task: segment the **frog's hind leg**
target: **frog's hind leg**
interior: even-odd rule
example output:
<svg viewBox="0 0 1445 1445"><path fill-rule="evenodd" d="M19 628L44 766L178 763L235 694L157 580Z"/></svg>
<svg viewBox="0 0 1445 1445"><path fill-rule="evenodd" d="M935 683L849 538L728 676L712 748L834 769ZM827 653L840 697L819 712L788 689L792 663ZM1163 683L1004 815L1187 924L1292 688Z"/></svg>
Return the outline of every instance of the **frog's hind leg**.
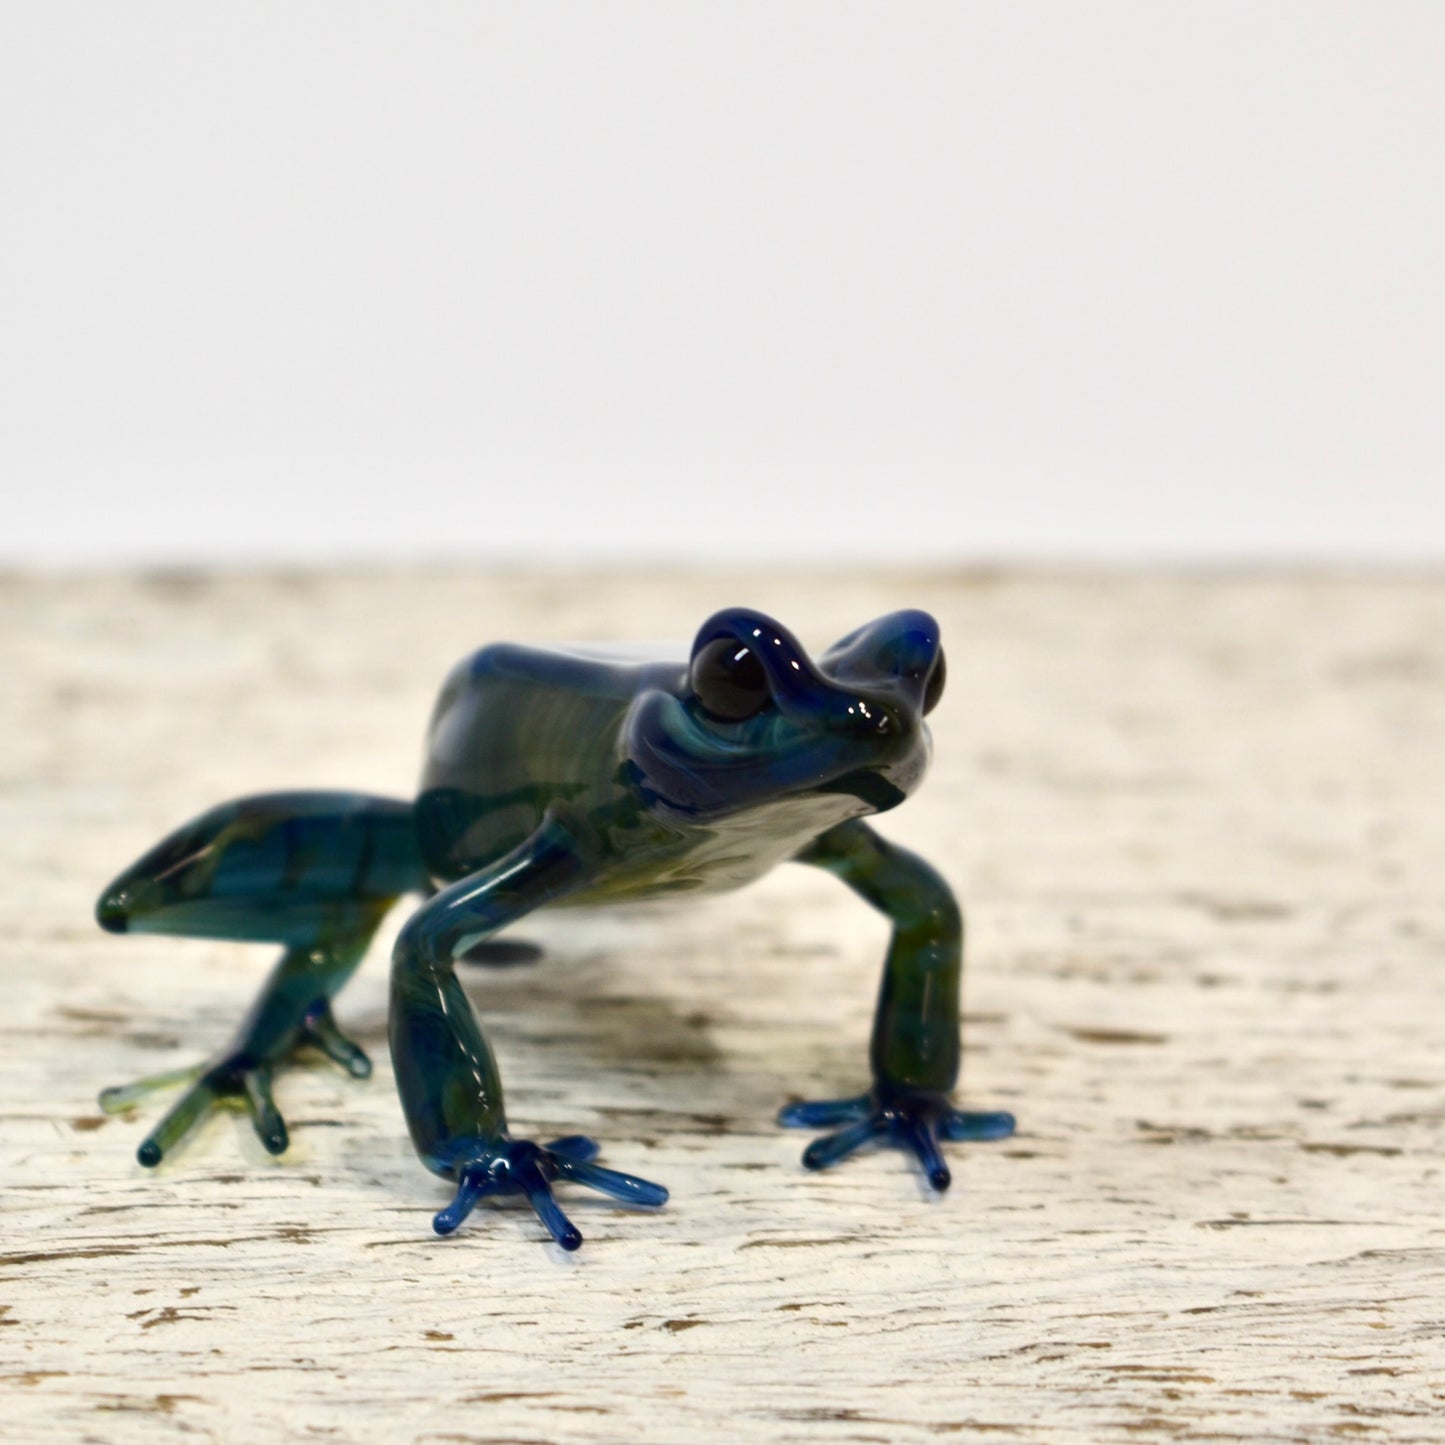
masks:
<svg viewBox="0 0 1445 1445"><path fill-rule="evenodd" d="M154 1167L202 1117L221 1104L240 1103L248 1112L266 1150L280 1154L288 1144L287 1128L272 1095L273 1074L302 1046L318 1049L360 1079L371 1072L365 1051L339 1031L330 1002L354 972L383 916L399 895L426 886L409 805L366 795L335 793L282 793L244 799L217 807L163 840L112 884L97 904L97 919L107 930L280 943L285 950L231 1044L206 1062L102 1092L101 1108L123 1110L154 1089L182 1082L189 1087L137 1150L140 1163Z"/></svg>

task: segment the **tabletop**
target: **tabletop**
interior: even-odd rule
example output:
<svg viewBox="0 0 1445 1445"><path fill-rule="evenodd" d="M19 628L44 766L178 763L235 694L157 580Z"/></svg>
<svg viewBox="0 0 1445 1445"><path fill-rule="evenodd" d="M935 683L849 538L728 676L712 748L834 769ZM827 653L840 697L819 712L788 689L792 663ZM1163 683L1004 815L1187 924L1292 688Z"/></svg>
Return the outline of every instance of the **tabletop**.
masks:
<svg viewBox="0 0 1445 1445"><path fill-rule="evenodd" d="M0 577L0 902L7 956L0 1024L0 1411L17 1438L78 1440L821 1441L1445 1440L1445 805L1445 575L1365 572L775 569L692 573L635 567L624 572L536 568ZM954 883L968 919L962 1102L1018 1115L1014 1139L952 1147L953 1190L934 1197L901 1153L880 1150L812 1175L798 1161L806 1138L773 1123L784 1101L858 1091L887 925L825 874L787 865L745 891L675 907L539 914L516 930L544 951L532 967L465 971L466 988L497 1047L519 1131L598 1135L606 1163L668 1184L672 1202L655 1214L566 1194L587 1244L565 1256L524 1209L485 1206L445 1241L429 1225L450 1190L420 1168L407 1140L385 1049L386 955L407 908L399 907L336 1011L377 1062L365 1084L318 1059L278 1078L292 1147L270 1158L237 1113L212 1120L153 1173L133 1153L162 1100L110 1117L95 1106L100 1088L190 1062L225 1043L270 963L265 948L99 932L91 915L99 888L170 828L222 799L279 788L349 788L408 796L435 687L455 659L486 640L687 638L708 613L732 602L762 607L818 648L876 614L917 605L939 617L950 666L930 778L880 829L928 858Z"/></svg>

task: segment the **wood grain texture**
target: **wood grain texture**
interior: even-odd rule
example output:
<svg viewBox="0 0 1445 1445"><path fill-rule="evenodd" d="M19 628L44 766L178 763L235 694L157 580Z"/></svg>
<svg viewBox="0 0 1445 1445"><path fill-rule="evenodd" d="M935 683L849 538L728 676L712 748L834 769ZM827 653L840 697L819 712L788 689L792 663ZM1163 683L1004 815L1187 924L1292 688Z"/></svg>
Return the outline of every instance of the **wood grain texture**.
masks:
<svg viewBox="0 0 1445 1445"><path fill-rule="evenodd" d="M0 915L4 928L0 1432L22 1440L777 1441L1445 1440L1445 970L1445 581L1438 577L969 574L688 576L499 572L0 580ZM149 1110L108 1121L93 1103L99 1087L186 1062L224 1041L270 961L264 949L100 934L89 914L98 888L171 825L230 795L290 785L410 792L433 691L452 660L482 640L686 636L712 608L739 601L774 611L814 646L891 607L922 604L941 616L951 665L932 779L883 829L931 858L957 885L970 922L964 1101L1019 1114L1014 1141L954 1148L955 1189L930 1199L898 1154L873 1154L816 1177L798 1165L805 1138L770 1122L781 1101L860 1088L884 925L825 875L787 867L750 891L670 911L559 915L518 931L548 949L537 967L466 975L500 1053L518 1129L598 1134L606 1162L668 1183L674 1202L653 1217L568 1193L588 1244L563 1257L524 1211L486 1207L450 1241L427 1227L447 1192L410 1154L384 1051L385 938L337 1008L379 1064L365 1086L322 1063L283 1075L277 1089L294 1144L280 1161L265 1156L239 1115L213 1122L156 1175L132 1161Z"/></svg>

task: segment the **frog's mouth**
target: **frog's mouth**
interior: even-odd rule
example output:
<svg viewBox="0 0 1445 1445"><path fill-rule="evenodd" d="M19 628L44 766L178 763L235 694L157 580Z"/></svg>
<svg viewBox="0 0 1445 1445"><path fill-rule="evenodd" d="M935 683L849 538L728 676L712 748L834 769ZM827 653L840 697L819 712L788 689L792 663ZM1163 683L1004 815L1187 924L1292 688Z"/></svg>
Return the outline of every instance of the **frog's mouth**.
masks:
<svg viewBox="0 0 1445 1445"><path fill-rule="evenodd" d="M888 811L906 800L908 794L882 774L868 769L858 769L822 785L816 790L823 793L833 793L853 796L866 804L874 814Z"/></svg>

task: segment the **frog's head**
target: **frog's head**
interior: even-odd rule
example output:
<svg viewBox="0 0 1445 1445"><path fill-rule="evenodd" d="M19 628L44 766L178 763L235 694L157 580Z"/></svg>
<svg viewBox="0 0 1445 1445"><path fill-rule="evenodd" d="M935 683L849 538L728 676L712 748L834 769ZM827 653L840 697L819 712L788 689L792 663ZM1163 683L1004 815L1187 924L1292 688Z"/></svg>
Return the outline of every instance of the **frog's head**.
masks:
<svg viewBox="0 0 1445 1445"><path fill-rule="evenodd" d="M788 630L761 612L731 607L712 616L697 633L685 678L675 688L647 690L636 699L623 733L628 773L653 808L705 820L807 795L837 799L839 817L886 810L903 801L922 779L930 757L930 737L923 719L939 699L944 681L944 660L937 623L925 612L914 610L892 613L850 633L814 662Z"/></svg>

